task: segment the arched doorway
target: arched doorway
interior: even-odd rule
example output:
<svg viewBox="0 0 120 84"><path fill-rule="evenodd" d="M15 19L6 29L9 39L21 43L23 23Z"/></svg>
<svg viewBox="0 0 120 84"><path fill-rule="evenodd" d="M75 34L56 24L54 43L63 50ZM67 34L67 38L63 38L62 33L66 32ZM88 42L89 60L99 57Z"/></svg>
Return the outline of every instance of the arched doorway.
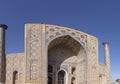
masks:
<svg viewBox="0 0 120 84"><path fill-rule="evenodd" d="M58 72L58 81L57 79L58 83L59 84L65 84L66 78L66 76L65 71L62 70Z"/></svg>
<svg viewBox="0 0 120 84"><path fill-rule="evenodd" d="M78 84L82 82L83 83L87 82L86 81L86 74L87 68L86 70L87 65L87 61L85 60L87 60L85 50L81 44L76 40L72 37L68 35L64 36L62 36L57 38L52 41L51 42L48 47L48 68L49 68L48 71L48 77L49 75L51 76L53 80L52 84L68 84L68 83L70 84L72 80L72 83L76 82L74 83ZM53 70L51 74L50 71L50 67L49 65L52 65L52 70ZM75 80L74 81L71 77L72 74L72 76ZM69 77L67 78L62 78L64 77ZM70 74L67 74L68 73ZM66 81L68 82L65 82Z"/></svg>

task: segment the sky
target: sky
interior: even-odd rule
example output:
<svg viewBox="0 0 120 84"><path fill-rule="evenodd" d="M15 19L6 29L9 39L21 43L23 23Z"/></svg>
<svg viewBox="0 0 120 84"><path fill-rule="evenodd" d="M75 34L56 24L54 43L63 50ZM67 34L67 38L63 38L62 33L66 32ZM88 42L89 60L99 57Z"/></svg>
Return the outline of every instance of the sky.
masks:
<svg viewBox="0 0 120 84"><path fill-rule="evenodd" d="M0 24L3 23L8 25L9 27L6 32L6 51L7 55L9 53L24 52L24 27L26 23L42 23L59 25L72 28L77 29L79 30L95 36L99 39L99 61L100 63L104 63L104 52L102 43L105 42L109 42L110 53L111 63L111 75L112 81L117 80L115 79L120 78L120 48L119 50L120 44L120 0L1 0L0 5Z"/></svg>

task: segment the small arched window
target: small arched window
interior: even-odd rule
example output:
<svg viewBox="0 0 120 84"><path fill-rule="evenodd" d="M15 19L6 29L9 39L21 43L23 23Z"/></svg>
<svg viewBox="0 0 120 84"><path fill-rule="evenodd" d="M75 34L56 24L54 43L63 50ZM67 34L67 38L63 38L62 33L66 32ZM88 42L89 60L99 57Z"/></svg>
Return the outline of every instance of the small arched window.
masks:
<svg viewBox="0 0 120 84"><path fill-rule="evenodd" d="M65 76L66 74L64 73L66 72L62 70L58 72L58 84L65 84L66 77Z"/></svg>
<svg viewBox="0 0 120 84"><path fill-rule="evenodd" d="M13 84L16 84L16 82L18 79L18 71L14 71L13 74Z"/></svg>

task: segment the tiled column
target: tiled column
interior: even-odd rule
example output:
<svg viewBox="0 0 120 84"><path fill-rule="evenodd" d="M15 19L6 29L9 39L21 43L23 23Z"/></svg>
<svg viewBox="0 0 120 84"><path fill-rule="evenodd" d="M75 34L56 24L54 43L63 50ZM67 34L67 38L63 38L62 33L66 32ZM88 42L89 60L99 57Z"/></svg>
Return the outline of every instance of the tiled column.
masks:
<svg viewBox="0 0 120 84"><path fill-rule="evenodd" d="M0 84L5 84L5 30L7 29L7 25L3 24L0 24Z"/></svg>

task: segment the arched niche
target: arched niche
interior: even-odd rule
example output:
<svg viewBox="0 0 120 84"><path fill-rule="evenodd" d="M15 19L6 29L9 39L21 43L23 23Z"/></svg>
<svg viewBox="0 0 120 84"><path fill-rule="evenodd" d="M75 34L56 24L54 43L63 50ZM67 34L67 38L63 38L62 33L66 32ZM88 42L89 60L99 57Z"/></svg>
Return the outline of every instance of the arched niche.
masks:
<svg viewBox="0 0 120 84"><path fill-rule="evenodd" d="M18 84L16 83L18 79L18 71L14 71L13 74L13 84Z"/></svg>
<svg viewBox="0 0 120 84"><path fill-rule="evenodd" d="M57 84L66 84L66 74L64 70L60 70L57 75L58 76L57 79Z"/></svg>
<svg viewBox="0 0 120 84"><path fill-rule="evenodd" d="M86 80L86 74L87 68L86 70L87 66L86 67L87 63L87 57L86 52L82 45L72 37L68 35L64 35L66 36L62 36L51 41L51 42L48 47L48 66L50 62L51 63L54 65L55 65L56 68L54 68L55 70L53 71L57 72L59 70L64 69L68 72L66 73L71 73L72 75L72 70L71 72L69 71L73 69L70 68L74 67L75 69L73 76L74 75L75 75L76 83L78 84L82 82L85 82ZM58 73L53 73L56 74Z"/></svg>

